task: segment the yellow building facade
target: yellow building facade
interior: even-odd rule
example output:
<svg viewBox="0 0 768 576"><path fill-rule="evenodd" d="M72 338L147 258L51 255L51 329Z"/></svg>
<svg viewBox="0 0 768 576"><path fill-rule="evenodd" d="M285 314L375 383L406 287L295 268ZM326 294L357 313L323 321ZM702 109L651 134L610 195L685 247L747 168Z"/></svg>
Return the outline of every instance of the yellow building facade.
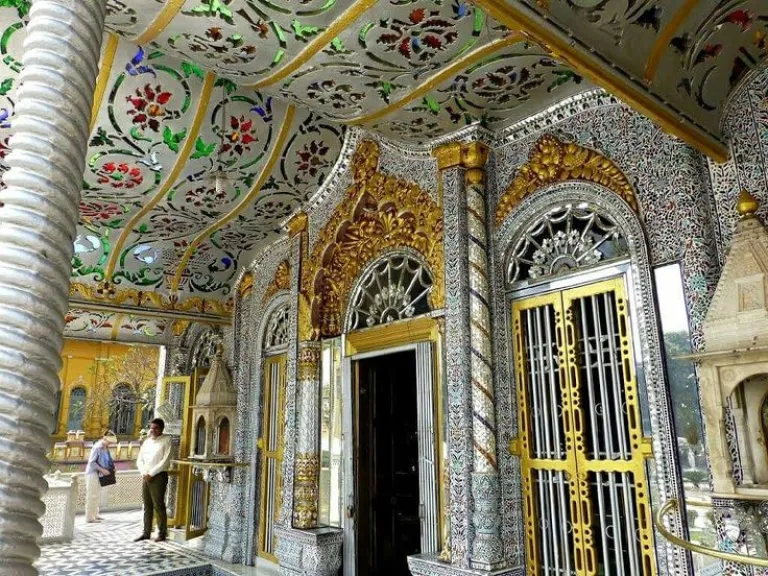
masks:
<svg viewBox="0 0 768 576"><path fill-rule="evenodd" d="M137 392L152 390L156 382L159 357L159 346L124 345L119 343L66 339L62 354L62 367L59 373L60 385L56 426L53 436L54 440L65 440L69 431L84 431L86 439L97 438L106 427L112 429L118 437L133 438L139 435L145 415L144 406ZM134 374L120 374L135 363Z"/></svg>

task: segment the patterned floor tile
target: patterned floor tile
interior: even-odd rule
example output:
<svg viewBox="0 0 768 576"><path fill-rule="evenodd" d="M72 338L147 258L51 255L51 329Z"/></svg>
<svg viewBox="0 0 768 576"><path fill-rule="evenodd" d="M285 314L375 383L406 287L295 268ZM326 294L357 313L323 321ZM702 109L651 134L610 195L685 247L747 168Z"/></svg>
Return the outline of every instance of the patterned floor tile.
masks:
<svg viewBox="0 0 768 576"><path fill-rule="evenodd" d="M142 511L134 511L122 513L105 513L103 523L87 524L82 516L77 517L73 542L43 546L41 557L36 566L41 576L145 576L151 574L165 573L204 576L211 574L210 561L198 552L172 542L160 543L149 541L136 543L132 540L141 533ZM199 570L186 570L197 566Z"/></svg>

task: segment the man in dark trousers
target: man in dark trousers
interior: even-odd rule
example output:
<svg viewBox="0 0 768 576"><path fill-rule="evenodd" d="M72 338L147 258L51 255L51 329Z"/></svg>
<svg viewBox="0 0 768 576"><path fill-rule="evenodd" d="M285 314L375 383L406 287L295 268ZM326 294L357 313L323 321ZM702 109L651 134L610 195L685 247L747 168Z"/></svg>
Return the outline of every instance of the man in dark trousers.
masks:
<svg viewBox="0 0 768 576"><path fill-rule="evenodd" d="M142 496L144 513L143 532L135 541L149 540L152 529L153 515L157 514L158 522L158 532L155 542L161 542L167 540L167 514L165 498L168 482L168 470L170 465L172 450L172 443L170 437L163 435L165 425L163 419L157 418L150 422L148 436L141 446L137 459L137 467L143 478Z"/></svg>

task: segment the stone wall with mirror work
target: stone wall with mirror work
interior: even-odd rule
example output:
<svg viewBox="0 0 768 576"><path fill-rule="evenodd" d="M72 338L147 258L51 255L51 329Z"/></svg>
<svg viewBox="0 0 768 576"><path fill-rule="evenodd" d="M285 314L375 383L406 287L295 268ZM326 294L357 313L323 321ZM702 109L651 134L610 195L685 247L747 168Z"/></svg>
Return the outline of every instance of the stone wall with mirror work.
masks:
<svg viewBox="0 0 768 576"><path fill-rule="evenodd" d="M734 207L742 189L747 190L762 202L757 215L761 221L767 222L768 210L768 65L746 79L746 80L732 98L723 120L723 130L730 146L731 155L728 161L721 165L709 160L709 165L715 201L713 206L717 222L719 223L718 236L721 262L731 241L738 217Z"/></svg>
<svg viewBox="0 0 768 576"><path fill-rule="evenodd" d="M681 487L688 501L687 515L691 538L711 546L717 545L713 524L717 519L721 538L727 524L722 513L715 519L707 459L699 405L699 388L694 363L687 356L703 348L702 326L720 274L722 247L728 222L735 221L738 181L723 179L716 171L739 173L739 160L715 169L702 155L678 140L667 135L647 119L599 90L585 93L504 132L491 135L481 130L461 135L464 139L484 138L492 151L488 171L488 209L490 214L523 166L542 151L540 144L545 135L560 143L543 151L556 157L560 146L576 143L586 155L596 152L624 176L636 199L636 208L650 252L646 271L656 293L647 296L661 327L655 356L665 359L661 392L671 395L671 415L654 414L660 426L669 426L671 441L653 449L675 453L681 472ZM239 309L230 349L234 359L234 376L240 395L238 404L244 412L236 437L237 458L254 463L252 468L239 474L231 486L215 487L213 513L207 549L214 554L246 561L253 557L258 526L257 440L259 432L261 381L259 333L264 313L266 285L275 279L278 264L300 262L297 247L285 242L266 252L251 268L256 286L252 290L251 303ZM441 178L430 149L405 147L357 130L350 130L339 164L308 206L308 247L311 251L356 176L349 168L353 153L364 139L374 140L380 149L379 170L417 184L444 208L460 188L453 173ZM517 416L506 356L497 352L496 414L499 427L499 452L502 487L502 533L506 562L519 567L523 559L519 466L505 448L516 433ZM335 362L323 361L319 395L319 523L336 526L344 512L338 497L338 388ZM296 360L297 286L283 286L291 307L289 363ZM299 271L291 269L287 278L297 284ZM696 569L708 570L706 561L696 558ZM749 139L747 130L733 134L734 139ZM321 355L335 358L336 352L326 346ZM651 413L646 403L643 412L648 429ZM496 316L494 330L504 324L504 317ZM651 478L651 484L665 482L665 478ZM285 493L285 507L293 495ZM660 545L658 556L666 554ZM507 337L499 332L496 340ZM498 269L500 262L490 262Z"/></svg>

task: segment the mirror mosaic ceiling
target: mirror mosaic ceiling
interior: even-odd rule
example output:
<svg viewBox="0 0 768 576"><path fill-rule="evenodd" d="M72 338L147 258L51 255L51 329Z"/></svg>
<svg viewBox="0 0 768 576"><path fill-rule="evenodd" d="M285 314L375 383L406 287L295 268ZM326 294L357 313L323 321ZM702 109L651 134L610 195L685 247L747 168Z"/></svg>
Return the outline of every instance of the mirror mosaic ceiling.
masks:
<svg viewBox="0 0 768 576"><path fill-rule="evenodd" d="M239 271L280 233L281 225L321 186L340 155L347 127L358 124L403 142L421 144L474 123L498 130L592 86L520 31L509 30L489 15L514 5L500 0L279 0L108 0L110 36L103 49L73 264L73 282L117 292L128 289L164 294L173 302L195 299L222 303L230 300ZM718 122L729 93L766 55L768 5L765 1L715 2L628 0L555 0L515 4L514 9L537 13L595 51L712 134L719 136ZM29 2L22 0L0 1L0 69L0 171L12 132L14 100Z"/></svg>

